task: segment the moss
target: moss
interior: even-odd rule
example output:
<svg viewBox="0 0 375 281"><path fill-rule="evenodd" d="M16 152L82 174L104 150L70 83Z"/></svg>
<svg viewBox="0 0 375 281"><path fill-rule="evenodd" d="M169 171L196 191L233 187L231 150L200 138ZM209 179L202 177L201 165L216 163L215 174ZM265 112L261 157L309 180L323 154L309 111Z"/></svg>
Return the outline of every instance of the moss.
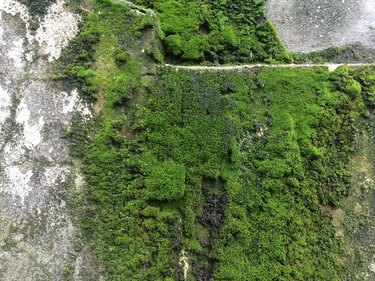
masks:
<svg viewBox="0 0 375 281"><path fill-rule="evenodd" d="M375 91L375 81L374 68L372 67L369 67L365 68L359 68L355 70L352 71L353 73L354 78L360 83L361 89L361 94L363 98L367 105L371 108L375 105L374 101Z"/></svg>
<svg viewBox="0 0 375 281"><path fill-rule="evenodd" d="M84 205L81 221L83 229L105 270L107 280L181 280L180 252L186 251L191 271L187 274L195 279L237 280L342 280L343 269L341 239L337 237L330 217L322 216L320 209L321 204L336 205L350 193L348 162L351 154L357 122L365 110L364 101L371 105L374 70L364 69L353 71L343 67L330 74L326 68L304 69L275 68L233 73L178 71L162 68L151 74L154 59L140 50L147 49L138 39L151 31L137 18L148 15L138 15L123 5L99 0L93 12L82 26L82 34L71 47L78 52L66 71L66 76L94 96L102 95L104 102L101 114L84 127L77 125L65 136L79 143L77 156L82 157L86 186L79 204ZM229 44L249 43L258 56L274 60L264 49L272 46L268 32L272 25L257 26L262 33L250 33L243 42L235 28L226 28L225 41L215 40L224 50L220 55L231 56ZM186 21L187 28L199 28L201 19L193 14L202 8L195 2L184 7L178 0L154 4L161 12L175 9L192 16ZM180 55L201 62L205 36L188 37L181 35ZM250 1L248 5L229 1L234 12L243 7L262 17L262 1ZM167 25L182 16L178 13L163 28L167 40L179 26ZM255 23L253 19L232 17L232 21ZM198 42L186 47L186 38ZM210 33L215 34L215 28L208 22ZM139 23L146 28L138 35ZM218 24L227 25L223 15ZM228 5L222 1L209 5Z"/></svg>
<svg viewBox="0 0 375 281"><path fill-rule="evenodd" d="M164 41L168 59L173 62L206 63L252 62L290 62L290 57L280 44L273 26L264 18L264 1L213 1L209 0L199 1L166 0L150 1L139 0L135 3L149 7L155 10L160 18L160 30L164 33L160 38Z"/></svg>
<svg viewBox="0 0 375 281"><path fill-rule="evenodd" d="M291 55L295 63L318 63L333 62L338 61L342 62L343 59L351 61L356 59L356 54L352 47L330 47L321 51L306 53L299 53Z"/></svg>
<svg viewBox="0 0 375 281"><path fill-rule="evenodd" d="M21 0L20 2L26 5L29 10L30 14L34 17L42 17L46 14L48 7L53 3L57 1L55 0Z"/></svg>
<svg viewBox="0 0 375 281"><path fill-rule="evenodd" d="M353 134L353 127L363 108L358 97L354 101L348 92L338 91L328 71L318 68L311 70L274 69L263 70L255 74L226 74L208 73L196 74L185 71L160 73L153 88L143 89L144 101L135 105L137 118L127 125L136 131L134 139L128 140L118 134L118 125L111 120L117 113L109 108L85 151L85 171L89 187L86 195L91 207L85 223L88 230L96 229L90 238L107 270L109 279L123 279L142 280L149 278L175 278L179 258L174 254L183 248L202 255L190 257L200 269L193 274L213 274L214 280L241 280L248 278L264 280L282 279L289 280L340 280L342 272L340 262L340 241L334 234L334 228L330 220L320 214L320 204L335 204L349 192L347 166ZM222 179L224 195L228 197L222 227L211 224L210 233L198 231L202 212L202 181L207 178ZM210 206L210 216L217 216L221 211ZM212 248L208 253L203 243L208 238ZM345 71L342 78L348 81L355 78ZM205 204L212 204L212 195ZM263 81L260 86L254 86L259 80ZM119 124L128 124L125 118ZM119 263L127 266L119 268ZM217 193L213 187L210 192ZM133 247L135 242L137 253Z"/></svg>
<svg viewBox="0 0 375 281"><path fill-rule="evenodd" d="M177 200L183 197L184 193L185 183L185 169L183 165L178 165L170 161L166 161L161 163L155 163L153 167L150 168L150 174L145 178L146 198L153 200Z"/></svg>
<svg viewBox="0 0 375 281"><path fill-rule="evenodd" d="M120 51L116 54L115 59L115 60L118 66L120 67L124 64L129 60L129 54L126 52Z"/></svg>
<svg viewBox="0 0 375 281"><path fill-rule="evenodd" d="M87 68L80 66L72 66L71 68L67 69L65 75L72 79L73 79L79 83L81 87L81 89L84 93L90 100L94 100L96 99L96 95L98 91L100 86L100 82L96 74L91 68Z"/></svg>

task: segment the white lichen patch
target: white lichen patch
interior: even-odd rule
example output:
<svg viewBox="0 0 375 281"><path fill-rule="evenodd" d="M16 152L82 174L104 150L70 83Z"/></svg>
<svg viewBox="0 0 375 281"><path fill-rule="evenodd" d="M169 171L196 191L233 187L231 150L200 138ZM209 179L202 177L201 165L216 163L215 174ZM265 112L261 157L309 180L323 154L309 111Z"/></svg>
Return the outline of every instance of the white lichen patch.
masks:
<svg viewBox="0 0 375 281"><path fill-rule="evenodd" d="M13 143L7 143L4 148L3 154L4 156L3 160L6 166L11 165L12 165L21 161L26 152L22 142L20 141Z"/></svg>
<svg viewBox="0 0 375 281"><path fill-rule="evenodd" d="M24 66L23 56L24 52L23 46L24 40L22 39L18 39L20 40L15 40L13 41L13 45L8 52L8 57L12 59L14 67L20 69Z"/></svg>
<svg viewBox="0 0 375 281"><path fill-rule="evenodd" d="M0 0L0 20L2 12L15 16L18 15L25 24L26 26L26 39L31 46L35 40L38 42L41 48L41 54L48 55L48 59L50 62L59 58L61 54L62 49L68 46L70 40L74 38L79 33L78 24L80 20L80 16L67 10L65 6L65 1L59 0L48 8L47 13L40 23L40 25L34 36L30 30L30 16L26 6L14 0ZM34 56L34 52L29 51L20 55L20 47L22 47L23 42L17 42L15 49L10 51L14 59L19 58L14 62L19 65L22 61L22 55L26 55L26 60L30 62ZM0 27L0 44L1 42L2 29Z"/></svg>
<svg viewBox="0 0 375 281"><path fill-rule="evenodd" d="M10 94L0 85L0 130L1 128L1 124L5 122L5 121L9 116L10 114L11 98Z"/></svg>
<svg viewBox="0 0 375 281"><path fill-rule="evenodd" d="M63 101L62 113L65 114L71 113L72 112L76 109L77 105L79 102L79 97L77 89L75 89L69 94L65 92L62 92L63 96L64 96Z"/></svg>
<svg viewBox="0 0 375 281"><path fill-rule="evenodd" d="M26 6L17 1L13 0L1 0L0 3L0 11L10 14L13 16L19 14L19 15L23 22L25 22L25 23L29 21L30 17Z"/></svg>
<svg viewBox="0 0 375 281"><path fill-rule="evenodd" d="M41 116L36 120L32 120L30 117L30 112L27 106L24 102L22 100L17 110L16 121L18 123L22 125L23 127L24 144L27 148L31 149L31 148L36 146L40 143L42 139L41 134L42 129L45 123L43 118L45 117Z"/></svg>
<svg viewBox="0 0 375 281"><path fill-rule="evenodd" d="M76 189L82 189L85 183L84 179L82 175L78 173L75 178L74 181L74 182Z"/></svg>
<svg viewBox="0 0 375 281"><path fill-rule="evenodd" d="M28 195L32 188L30 181L33 174L32 171L27 169L27 168L20 166L9 166L5 168L5 175L7 183L7 189L6 191L11 194L19 197L21 202L23 203L27 195Z"/></svg>
<svg viewBox="0 0 375 281"><path fill-rule="evenodd" d="M2 11L3 12L11 15L14 16L18 15L23 22L25 23L26 27L26 38L31 45L33 41L34 40L29 28L30 16L27 7L19 2L15 0L1 0L0 3L0 15Z"/></svg>
<svg viewBox="0 0 375 281"><path fill-rule="evenodd" d="M75 90L76 91L72 91L71 95L65 92L61 92L64 96L63 102L62 113L65 114L73 112L77 102L78 98L77 94L79 93Z"/></svg>
<svg viewBox="0 0 375 281"><path fill-rule="evenodd" d="M6 46L6 48L4 48L5 54L10 64L12 64L14 69L21 71L24 66L23 58L24 54L24 49L23 45L24 45L26 39L22 36L18 36L14 38L13 39L12 41L6 40L9 35L2 25L0 25L0 46ZM3 15L5 12L1 10L1 6L0 8L0 21L4 20L3 19Z"/></svg>
<svg viewBox="0 0 375 281"><path fill-rule="evenodd" d="M70 40L76 36L79 30L78 25L80 18L79 16L66 10L64 6L64 1L58 1L57 3L53 4L49 7L46 15L37 30L35 38L38 42L40 44L42 53L49 56L49 60L50 62L60 57L61 51L64 48L68 46Z"/></svg>
<svg viewBox="0 0 375 281"><path fill-rule="evenodd" d="M55 165L57 166L47 167L44 169L43 176L41 182L42 186L50 187L56 184L62 183L65 182L69 174L69 169L67 166L59 165Z"/></svg>
<svg viewBox="0 0 375 281"><path fill-rule="evenodd" d="M2 46L3 43L3 39L4 29L0 24L0 43ZM0 20L2 20L2 12L0 12Z"/></svg>
<svg viewBox="0 0 375 281"><path fill-rule="evenodd" d="M375 263L371 263L369 267L369 270L374 273L375 273Z"/></svg>
<svg viewBox="0 0 375 281"><path fill-rule="evenodd" d="M63 97L62 101L62 114L70 114L74 112L79 112L81 116L82 116L84 121L86 121L92 117L92 113L89 108L84 103L80 97L77 89L73 89L70 93L62 92Z"/></svg>

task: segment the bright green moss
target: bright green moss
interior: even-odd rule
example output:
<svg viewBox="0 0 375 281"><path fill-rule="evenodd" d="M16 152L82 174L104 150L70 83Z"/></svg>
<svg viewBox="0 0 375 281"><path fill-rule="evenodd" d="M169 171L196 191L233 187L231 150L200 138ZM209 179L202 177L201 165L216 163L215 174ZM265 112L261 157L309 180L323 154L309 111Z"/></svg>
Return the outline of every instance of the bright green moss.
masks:
<svg viewBox="0 0 375 281"><path fill-rule="evenodd" d="M198 63L202 62L211 63L250 62L283 62L290 61L290 57L280 44L273 26L264 17L264 1L216 1L208 0L200 1L166 0L149 1L139 0L135 3L149 7L156 11L160 19L160 26L165 36L164 41L168 58L173 62L183 62Z"/></svg>
<svg viewBox="0 0 375 281"><path fill-rule="evenodd" d="M312 70L272 69L260 71L256 74L242 73L223 74L213 73L196 74L182 71L161 73L153 82L158 86L142 89L146 99L137 105L134 114L138 117L128 125L134 130L135 138L130 140L120 136L116 124L108 120L95 130L96 137L85 153L86 172L89 186L90 218L84 223L88 229L95 227L95 235L91 238L108 272L109 279L124 278L142 279L160 277L179 278L176 270L181 249L188 251L192 263L198 253L207 251L200 239L211 239L212 250L207 261L212 271L204 273L218 280L315 280L341 280L340 241L336 236L331 221L320 213L320 204L335 204L349 192L347 163L354 132L353 126L363 108L360 99L354 100L345 92L334 90L328 71L319 68ZM225 208L225 221L216 238L199 225L199 218L202 214L202 182L206 179L222 179L228 204L220 207ZM140 256L130 247L134 242L139 252L153 252L152 256ZM196 274L197 266L204 263L200 259L190 275ZM127 264L119 269L117 264ZM348 73L347 81L353 79ZM117 235L108 234L109 229Z"/></svg>
<svg viewBox="0 0 375 281"><path fill-rule="evenodd" d="M146 177L145 182L145 187L147 190L146 194L146 198L153 200L176 200L182 198L184 194L185 182L185 169L183 165L178 165L170 161L166 161L161 163L155 163L153 167L150 168L150 174Z"/></svg>
<svg viewBox="0 0 375 281"><path fill-rule="evenodd" d="M104 268L106 280L183 280L180 264L181 253L186 252L190 267L188 278L195 281L195 276L210 280L341 280L343 264L341 242L335 233L331 218L321 215L321 204L336 205L350 193L348 165L357 121L365 110L364 101L373 106L374 71L366 68L354 71L343 67L330 74L326 68L304 69L259 69L255 71L228 73L161 70L153 71L154 61L142 44L150 33L148 14L144 20L125 6L99 0L92 15L88 16L76 44L77 55L65 75L95 97L102 95L104 103L100 114L84 128L77 128L68 135L81 144L77 153L81 156L87 185L81 201L84 208L81 222L85 233ZM225 40L217 39L219 53L229 55L228 45L240 46L245 40L258 56L267 56L267 25L263 34L251 33L243 41L223 16L217 23L225 32ZM183 32L171 34L175 26L164 26L166 40L175 40L176 55L199 59L206 37L184 37ZM183 16L185 7L175 1L162 4L159 9L173 10L171 3L181 10L175 17ZM200 17L192 16L186 27L202 28ZM262 1L255 1L245 9L263 15L260 6L254 10L251 5L262 5ZM202 8L195 2L188 6L190 14ZM234 18L230 21L255 23L253 19ZM198 40L188 51L185 39ZM209 5L226 5L231 1L218 1ZM237 10L245 6L236 2L231 9ZM239 47L248 52L247 45Z"/></svg>

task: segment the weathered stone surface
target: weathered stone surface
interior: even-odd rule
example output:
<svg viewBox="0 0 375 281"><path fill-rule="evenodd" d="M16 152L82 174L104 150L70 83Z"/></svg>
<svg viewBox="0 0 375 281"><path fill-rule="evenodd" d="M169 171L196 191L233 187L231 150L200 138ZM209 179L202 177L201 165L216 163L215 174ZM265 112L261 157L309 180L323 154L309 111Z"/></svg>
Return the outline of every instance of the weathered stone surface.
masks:
<svg viewBox="0 0 375 281"><path fill-rule="evenodd" d="M371 0L312 0L308 1L304 0L267 0L267 16L275 26L284 45L290 52L307 52L320 50L332 46L343 46L359 44L366 48L375 49L375 1Z"/></svg>
<svg viewBox="0 0 375 281"><path fill-rule="evenodd" d="M60 82L54 82L48 78L51 74L51 62L60 57L61 51L78 32L79 16L69 11L62 1L57 1L49 7L37 30L30 31L30 18L27 8L16 0L0 0L0 7L0 280L10 281L15 280L63 280L67 265L76 263L72 257L76 234L67 207L66 200L71 170L68 146L61 138L62 134L68 127L72 117L77 112L89 118L90 112L80 100L76 89L70 89ZM80 280L79 268L74 271L75 280ZM78 265L83 268L82 254Z"/></svg>

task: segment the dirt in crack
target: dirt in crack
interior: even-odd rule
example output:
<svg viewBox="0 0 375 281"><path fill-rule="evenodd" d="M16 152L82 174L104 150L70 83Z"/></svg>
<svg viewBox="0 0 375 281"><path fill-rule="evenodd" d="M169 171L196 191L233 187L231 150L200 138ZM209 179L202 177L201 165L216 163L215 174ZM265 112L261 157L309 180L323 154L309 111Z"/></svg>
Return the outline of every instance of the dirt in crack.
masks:
<svg viewBox="0 0 375 281"><path fill-rule="evenodd" d="M192 263L192 271L197 281L205 281L210 280L215 262L211 259L210 254L214 241L218 238L220 230L224 223L225 219L224 215L227 202L227 197L224 188L224 182L220 179L211 179L205 178L202 183L203 203L203 209L201 214L198 218L197 228L198 230L198 238L203 250L195 258Z"/></svg>

